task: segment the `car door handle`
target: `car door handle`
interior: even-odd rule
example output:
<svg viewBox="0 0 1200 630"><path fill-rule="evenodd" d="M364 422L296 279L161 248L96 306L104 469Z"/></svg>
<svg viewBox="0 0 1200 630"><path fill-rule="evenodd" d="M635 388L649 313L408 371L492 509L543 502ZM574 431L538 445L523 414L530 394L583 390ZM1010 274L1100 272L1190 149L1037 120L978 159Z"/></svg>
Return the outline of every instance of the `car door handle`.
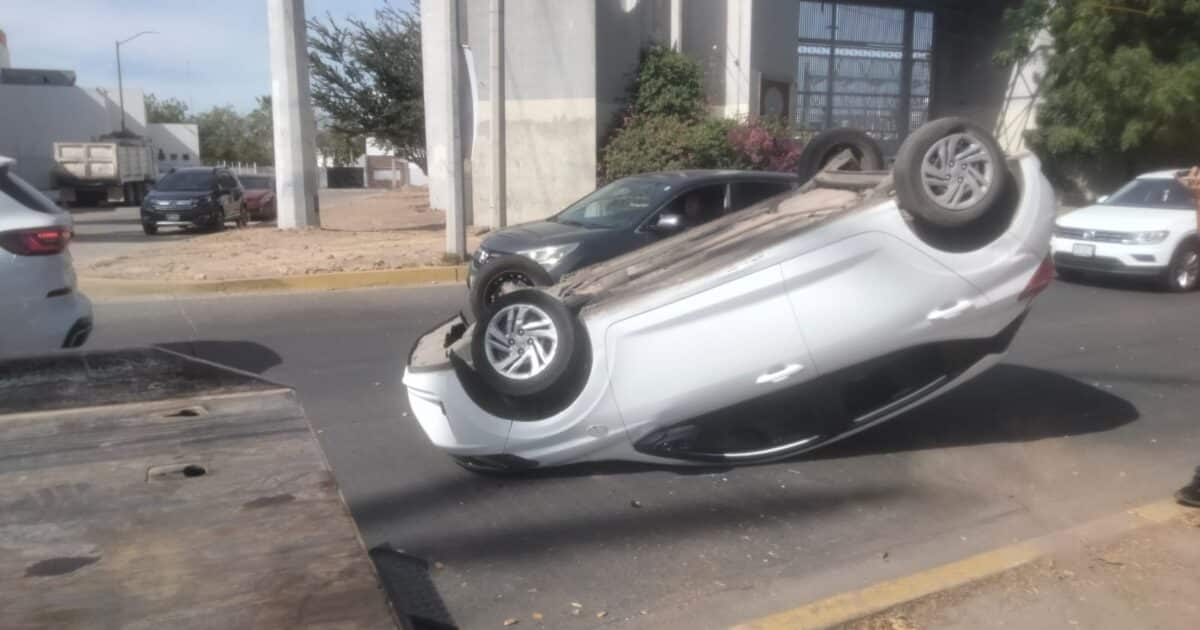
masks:
<svg viewBox="0 0 1200 630"><path fill-rule="evenodd" d="M927 319L931 321L944 321L953 319L974 307L970 300L964 299L950 306L933 310L927 315Z"/></svg>
<svg viewBox="0 0 1200 630"><path fill-rule="evenodd" d="M756 384L774 384L781 383L804 369L802 365L798 364L789 364L779 369L768 372L761 375L756 379Z"/></svg>

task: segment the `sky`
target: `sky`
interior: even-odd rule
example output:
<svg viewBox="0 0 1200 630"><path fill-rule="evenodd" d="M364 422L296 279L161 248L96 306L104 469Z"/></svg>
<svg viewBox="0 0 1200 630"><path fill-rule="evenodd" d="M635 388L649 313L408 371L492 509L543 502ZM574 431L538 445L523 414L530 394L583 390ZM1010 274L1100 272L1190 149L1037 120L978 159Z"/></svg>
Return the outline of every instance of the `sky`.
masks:
<svg viewBox="0 0 1200 630"><path fill-rule="evenodd" d="M13 67L75 70L78 85L88 87L117 87L114 42L146 29L159 33L143 36L121 47L122 73L126 88L140 88L161 98L177 98L188 104L191 112L199 112L218 105L231 105L243 113L254 107L257 96L269 94L270 85L265 0L0 0L0 29L6 32ZM305 0L308 17L330 14L339 19L349 16L370 19L385 0ZM408 0L390 0L395 7L409 8Z"/></svg>

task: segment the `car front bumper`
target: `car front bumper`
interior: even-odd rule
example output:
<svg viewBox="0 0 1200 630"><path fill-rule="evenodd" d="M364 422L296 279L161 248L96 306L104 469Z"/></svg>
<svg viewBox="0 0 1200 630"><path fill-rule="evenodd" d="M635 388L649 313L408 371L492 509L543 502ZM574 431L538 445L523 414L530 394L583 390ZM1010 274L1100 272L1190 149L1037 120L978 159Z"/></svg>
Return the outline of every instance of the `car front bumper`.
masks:
<svg viewBox="0 0 1200 630"><path fill-rule="evenodd" d="M207 224L219 218L221 209L217 207L199 207L184 209L141 209L141 220L143 224L153 224L163 226L198 226Z"/></svg>
<svg viewBox="0 0 1200 630"><path fill-rule="evenodd" d="M1051 248L1055 265L1063 270L1130 276L1150 277L1162 274L1166 269L1171 257L1171 249L1164 244L1148 245L1131 245L1077 240L1056 236L1052 238ZM1090 251L1091 255L1085 255Z"/></svg>

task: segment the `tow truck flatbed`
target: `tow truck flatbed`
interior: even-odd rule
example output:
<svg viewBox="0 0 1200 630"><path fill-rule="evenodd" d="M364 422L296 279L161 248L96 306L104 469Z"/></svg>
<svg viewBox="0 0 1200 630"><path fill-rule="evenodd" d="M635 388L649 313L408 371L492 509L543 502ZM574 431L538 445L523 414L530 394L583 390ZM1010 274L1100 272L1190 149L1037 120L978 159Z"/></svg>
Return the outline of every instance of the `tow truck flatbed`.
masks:
<svg viewBox="0 0 1200 630"><path fill-rule="evenodd" d="M294 391L251 375L157 349L65 355L0 363L0 609L4 628L393 628L397 625L364 546Z"/></svg>

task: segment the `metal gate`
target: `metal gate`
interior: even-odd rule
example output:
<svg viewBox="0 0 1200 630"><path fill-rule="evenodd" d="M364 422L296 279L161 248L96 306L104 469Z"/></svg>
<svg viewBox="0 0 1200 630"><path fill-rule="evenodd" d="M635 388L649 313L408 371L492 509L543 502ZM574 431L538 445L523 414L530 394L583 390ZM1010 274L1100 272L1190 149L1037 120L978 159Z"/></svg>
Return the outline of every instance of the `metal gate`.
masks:
<svg viewBox="0 0 1200 630"><path fill-rule="evenodd" d="M909 132L928 120L934 16L931 12L830 1L801 1L799 33L796 122L799 130L815 132L844 126L864 129L879 141L887 155L893 155Z"/></svg>

